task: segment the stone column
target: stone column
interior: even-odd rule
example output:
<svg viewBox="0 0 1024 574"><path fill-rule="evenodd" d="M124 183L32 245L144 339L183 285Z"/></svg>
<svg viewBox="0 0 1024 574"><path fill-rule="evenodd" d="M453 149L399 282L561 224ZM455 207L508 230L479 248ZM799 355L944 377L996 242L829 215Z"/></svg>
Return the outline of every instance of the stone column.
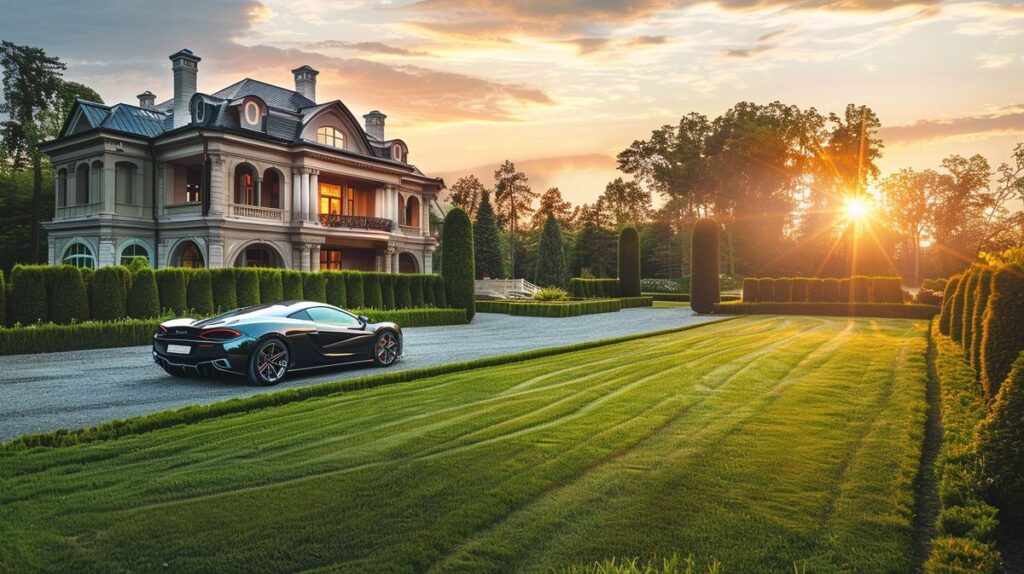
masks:
<svg viewBox="0 0 1024 574"><path fill-rule="evenodd" d="M426 198L421 195L419 198L421 206L420 229L420 234L424 236L428 235L430 227L429 214L430 213L429 206Z"/></svg>
<svg viewBox="0 0 1024 574"><path fill-rule="evenodd" d="M210 181L208 186L210 197L210 204L209 215L223 215L230 200L226 183L232 179L226 175L227 163L219 154L211 154L210 159L211 164L210 171Z"/></svg>
<svg viewBox="0 0 1024 574"><path fill-rule="evenodd" d="M374 213L374 217L382 218L386 217L385 211L387 204L387 189L384 187L379 187L375 190Z"/></svg>
<svg viewBox="0 0 1024 574"><path fill-rule="evenodd" d="M310 181L310 175L307 170L303 170L301 177L301 207L299 220L308 221L309 217Z"/></svg>
<svg viewBox="0 0 1024 574"><path fill-rule="evenodd" d="M207 267L212 269L225 267L223 243L223 239L220 237L211 237L207 240L208 256Z"/></svg>
<svg viewBox="0 0 1024 574"><path fill-rule="evenodd" d="M301 249L300 262L300 270L306 272L310 271L310 256L311 250L309 246L304 243Z"/></svg>
<svg viewBox="0 0 1024 574"><path fill-rule="evenodd" d="M423 268L422 272L428 274L433 272L432 265L432 255L434 250L432 246L428 246L423 253Z"/></svg>
<svg viewBox="0 0 1024 574"><path fill-rule="evenodd" d="M300 219L301 209L301 181L302 175L300 169L294 169L291 188L291 221L297 221Z"/></svg>
<svg viewBox="0 0 1024 574"><path fill-rule="evenodd" d="M56 256L55 241L53 237L48 237L48 249L47 247L48 254L48 265L57 265Z"/></svg>
<svg viewBox="0 0 1024 574"><path fill-rule="evenodd" d="M262 192L262 178L257 178L254 183L254 206L262 206L261 196Z"/></svg>
<svg viewBox="0 0 1024 574"><path fill-rule="evenodd" d="M321 249L320 245L313 245L310 251L310 256L309 263L310 271L320 271L320 261Z"/></svg>
<svg viewBox="0 0 1024 574"><path fill-rule="evenodd" d="M109 158L104 155L103 162L103 168L97 172L95 189L99 192L98 199L102 204L101 212L112 214L116 212L116 178L114 172L114 162Z"/></svg>
<svg viewBox="0 0 1024 574"><path fill-rule="evenodd" d="M397 248L391 256L392 260L392 265L393 273L400 273L400 262L399 264L400 255L399 255Z"/></svg>
<svg viewBox="0 0 1024 574"><path fill-rule="evenodd" d="M387 273L393 273L397 271L393 267L393 257L396 252L396 250L394 246L389 245L387 248L383 258L384 267L383 271Z"/></svg>
<svg viewBox="0 0 1024 574"><path fill-rule="evenodd" d="M319 171L315 170L310 173L310 199L310 220L315 223L319 223Z"/></svg>
<svg viewBox="0 0 1024 574"><path fill-rule="evenodd" d="M97 267L109 266L115 264L115 258L113 238L109 235L101 235L99 239L97 258Z"/></svg>
<svg viewBox="0 0 1024 574"><path fill-rule="evenodd" d="M392 221L392 225L393 231L397 233L400 230L399 225L400 218L399 209L399 189L395 186L391 186L390 189L391 193L390 204L390 218Z"/></svg>

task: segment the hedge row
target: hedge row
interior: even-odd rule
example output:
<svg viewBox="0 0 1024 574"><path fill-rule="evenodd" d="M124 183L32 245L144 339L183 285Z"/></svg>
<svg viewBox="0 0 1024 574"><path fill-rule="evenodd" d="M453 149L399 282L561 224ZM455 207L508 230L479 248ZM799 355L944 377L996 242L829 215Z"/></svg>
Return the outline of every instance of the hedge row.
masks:
<svg viewBox="0 0 1024 574"><path fill-rule="evenodd" d="M941 335L936 321L932 326L929 356L940 390L942 433L941 449L935 463L935 471L941 506L936 527L937 533L932 542L931 554L925 564L925 571L929 573L952 572L994 573L1000 558L994 544L994 532L997 525L996 509L983 500L981 490L983 480L973 436L974 429L987 413L984 395L978 389L974 372L951 340Z"/></svg>
<svg viewBox="0 0 1024 574"><path fill-rule="evenodd" d="M688 302L690 301L690 294L688 293L660 292L643 292L641 296L650 297L655 301ZM719 296L721 302L741 301L741 296L735 295L723 294Z"/></svg>
<svg viewBox="0 0 1024 574"><path fill-rule="evenodd" d="M488 301L476 301L476 311L483 313L496 313L522 316L556 318L565 317L574 317L589 314L616 312L622 308L622 299L592 299L588 300L543 302L506 300ZM630 299L648 299L643 297Z"/></svg>
<svg viewBox="0 0 1024 574"><path fill-rule="evenodd" d="M791 278L744 278L742 286L742 301L751 303L784 302L837 303L853 302L862 303L903 303L903 293L900 277L877 277L855 276L847 279L795 277Z"/></svg>
<svg viewBox="0 0 1024 574"><path fill-rule="evenodd" d="M639 296L637 297L620 297L619 300L621 309L645 307L649 307L653 306L653 298L648 296Z"/></svg>
<svg viewBox="0 0 1024 574"><path fill-rule="evenodd" d="M572 278L570 282L569 288L571 296L575 298L604 298L619 297L620 293L620 284L618 279L604 279Z"/></svg>
<svg viewBox="0 0 1024 574"><path fill-rule="evenodd" d="M728 302L715 305L714 314L769 314L859 317L930 319L940 312L937 306L910 304L876 303L813 303L807 302L767 303Z"/></svg>
<svg viewBox="0 0 1024 574"><path fill-rule="evenodd" d="M70 325L42 324L20 327L0 328L0 355L24 354L147 345L151 343L154 332L158 324L165 319L126 319L112 322L87 322ZM412 327L466 324L468 320L464 309L424 308L395 310L357 309L351 312L366 316L373 322L394 322L403 328Z"/></svg>
<svg viewBox="0 0 1024 574"><path fill-rule="evenodd" d="M289 270L245 268L203 269L167 268L154 271L144 267L131 272L124 266L101 267L95 271L68 266L18 265L13 270L9 289L3 289L3 278L0 274L0 327L5 326L3 299L5 295L10 307L10 324L30 325L40 323L72 324L90 320L113 321L128 318L153 318L168 313L206 315L261 303L303 299L325 302L341 307L385 309L447 307L447 297L443 281L439 275L413 274L392 275L384 273L347 271L302 272Z"/></svg>

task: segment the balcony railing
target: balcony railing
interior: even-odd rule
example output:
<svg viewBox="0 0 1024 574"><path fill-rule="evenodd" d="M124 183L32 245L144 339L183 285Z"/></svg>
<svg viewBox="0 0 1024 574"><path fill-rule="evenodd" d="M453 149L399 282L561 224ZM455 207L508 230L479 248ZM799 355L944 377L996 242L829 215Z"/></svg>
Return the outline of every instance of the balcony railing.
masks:
<svg viewBox="0 0 1024 574"><path fill-rule="evenodd" d="M165 206L165 213L168 215L179 215L202 214L202 205L200 201L180 204L170 205Z"/></svg>
<svg viewBox="0 0 1024 574"><path fill-rule="evenodd" d="M102 202L95 202L86 204L63 206L56 208L56 219L67 219L85 217L98 214L102 207Z"/></svg>
<svg viewBox="0 0 1024 574"><path fill-rule="evenodd" d="M283 210L279 209L239 204L231 204L231 213L233 216L272 221L283 221Z"/></svg>
<svg viewBox="0 0 1024 574"><path fill-rule="evenodd" d="M392 220L383 218L364 216L333 214L320 214L320 221L323 226L332 227L341 227L359 229L363 229L390 232L392 228Z"/></svg>

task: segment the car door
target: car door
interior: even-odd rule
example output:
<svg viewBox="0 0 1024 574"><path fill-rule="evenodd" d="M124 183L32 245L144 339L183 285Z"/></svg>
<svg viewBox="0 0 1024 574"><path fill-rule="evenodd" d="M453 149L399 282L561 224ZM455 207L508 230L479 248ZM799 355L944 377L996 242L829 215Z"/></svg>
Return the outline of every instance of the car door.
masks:
<svg viewBox="0 0 1024 574"><path fill-rule="evenodd" d="M368 359L372 347L373 333L365 329L365 325L355 316L331 307L313 307L306 310L316 326L316 332L309 336L327 363L343 363Z"/></svg>

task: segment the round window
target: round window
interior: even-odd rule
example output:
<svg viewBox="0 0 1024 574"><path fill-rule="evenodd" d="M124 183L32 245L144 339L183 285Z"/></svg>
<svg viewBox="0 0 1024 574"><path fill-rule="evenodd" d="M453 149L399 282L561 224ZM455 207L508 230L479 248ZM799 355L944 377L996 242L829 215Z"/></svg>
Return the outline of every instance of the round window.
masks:
<svg viewBox="0 0 1024 574"><path fill-rule="evenodd" d="M252 124L254 125L259 123L260 113L260 107L258 103L254 101L249 101L244 104L244 112L245 120L248 124Z"/></svg>

